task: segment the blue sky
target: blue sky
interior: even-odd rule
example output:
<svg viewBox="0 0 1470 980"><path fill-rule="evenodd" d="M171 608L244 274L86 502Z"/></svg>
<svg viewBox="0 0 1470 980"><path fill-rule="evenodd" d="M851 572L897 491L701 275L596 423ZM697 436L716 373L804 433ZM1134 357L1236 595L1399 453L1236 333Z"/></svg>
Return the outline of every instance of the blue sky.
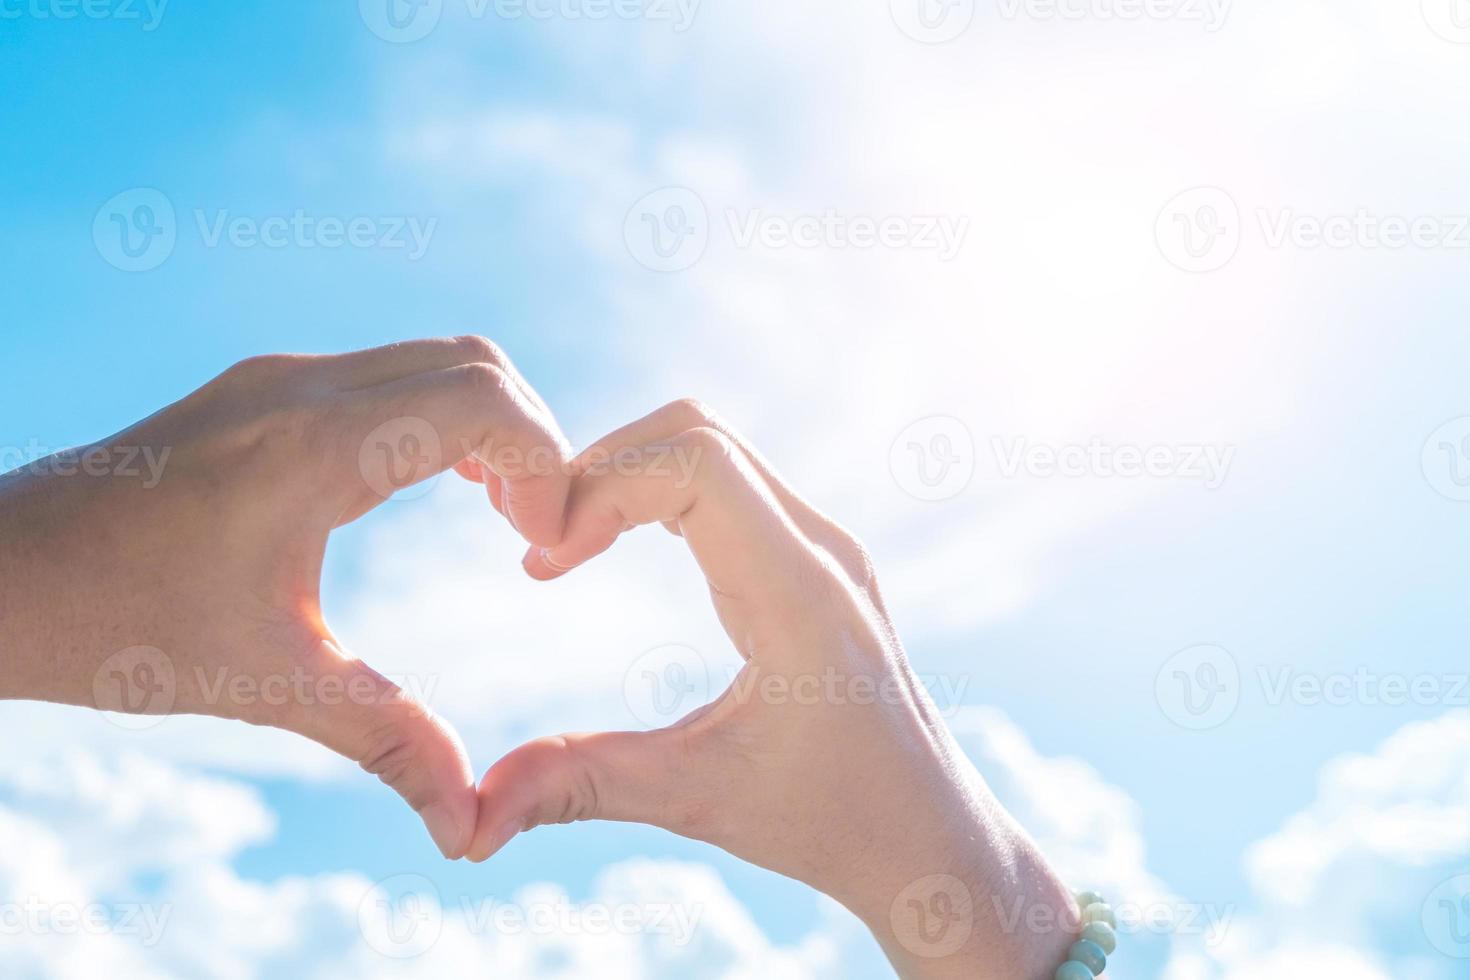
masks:
<svg viewBox="0 0 1470 980"><path fill-rule="evenodd" d="M415 336L481 332L503 345L580 444L665 401L692 394L720 409L820 504L869 542L918 671L951 684L966 749L1069 875L1149 907L1231 909L1224 937L1139 935L1118 962L1124 976L1269 977L1327 963L1348 977L1465 977L1470 948L1435 946L1431 893L1470 866L1470 767L1461 619L1470 539L1456 465L1470 465L1466 364L1470 194L1463 115L1470 51L1446 4L1231 3L1213 30L1182 0L1136 21L1109 16L1110 4L958 3L944 44L918 31L904 0L827 11L704 2L686 26L659 3L630 18L497 15L508 8L445 0L427 37L394 44L371 31L374 5L169 3L154 28L116 0L101 19L40 17L52 1L0 7L1 324L10 366L0 396L0 444L9 456L84 442L124 427L255 352L346 350ZM188 719L136 734L60 709L13 705L18 747L0 779L0 816L22 829L50 819L126 852L158 826L65 816L99 779L134 786L137 813L152 813L148 787L179 787L246 816L226 830L180 823L181 854L103 859L61 846L53 865L0 867L0 883L108 896L171 895L197 909L156 947L113 935L98 949L164 976L255 976L286 964L299 975L411 976L411 969L493 962L496 976L575 976L584 956L635 976L887 976L872 944L804 888L651 829L590 826L537 831L485 866L447 865L391 793L305 745ZM326 586L328 619L369 663L425 677L481 769L528 736L629 723L622 677L646 650L689 644L718 671L730 658L678 542L645 535L571 581L543 587L519 578L514 543L469 487L445 480L422 499L396 502L334 537ZM584 903L663 880L709 916L692 953L665 962L647 936L619 950L453 933L420 959L392 961L351 928L233 950L233 970L192 949L286 907L340 925L372 881L426 875L446 903L555 885ZM144 190L167 198L176 244L154 269L126 273L93 225L132 216ZM933 417L953 420L972 478L940 500L920 500L896 441L932 445ZM1163 449L1168 472L1132 478L1090 464L1076 477L1009 461L1012 450L1059 454L1090 445ZM209 233L234 219L253 229L300 214L310 222L368 220L373 243L326 249L308 232L277 248ZM1237 670L1233 714L1199 731L1181 725L1176 673L1198 677L1199 657ZM633 233L647 196L656 222L684 205L703 245L660 272ZM51 935L25 944L25 975L70 976ZM421 256L378 239L411 223L428 233ZM892 220L898 245L861 245L854 226ZM925 246L940 218L963 231L953 257ZM1384 704L1383 681L1425 682L1430 696ZM1209 450L1228 460L1213 487L1189 463ZM1340 703L1322 703L1309 686L1360 677ZM1423 225L1423 244L1392 245L1393 222ZM780 236L810 226L824 239L809 249ZM257 888L262 910L241 911L238 887Z"/></svg>

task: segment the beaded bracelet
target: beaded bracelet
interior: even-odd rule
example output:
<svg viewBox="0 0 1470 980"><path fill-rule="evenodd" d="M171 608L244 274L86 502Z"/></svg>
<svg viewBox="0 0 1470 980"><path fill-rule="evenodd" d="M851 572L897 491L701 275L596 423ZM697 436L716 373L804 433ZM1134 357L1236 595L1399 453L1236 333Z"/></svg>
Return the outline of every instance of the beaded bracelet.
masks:
<svg viewBox="0 0 1470 980"><path fill-rule="evenodd" d="M1076 899L1083 927L1080 939L1070 947L1068 959L1054 974L1054 980L1092 980L1103 973L1109 955L1117 948L1116 919L1110 906L1094 891L1077 892Z"/></svg>

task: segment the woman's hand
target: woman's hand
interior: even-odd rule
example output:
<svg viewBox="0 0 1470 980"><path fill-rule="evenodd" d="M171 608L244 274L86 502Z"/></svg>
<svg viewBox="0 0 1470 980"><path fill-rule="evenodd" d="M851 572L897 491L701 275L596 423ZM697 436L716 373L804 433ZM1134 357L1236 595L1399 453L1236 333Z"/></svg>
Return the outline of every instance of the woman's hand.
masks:
<svg viewBox="0 0 1470 980"><path fill-rule="evenodd" d="M725 695L671 727L653 732L573 735L533 741L492 767L480 785L481 809L470 858L483 861L524 828L591 818L643 822L720 846L736 856L804 881L838 899L868 924L904 977L1050 978L1076 937L1072 897L960 752L907 662L861 544L790 491L757 454L697 403L678 402L605 438L577 458L564 540L550 548L532 546L523 563L533 578L552 579L597 556L632 526L659 522L686 539L708 581L716 611L746 663ZM683 481L666 466L630 466L629 447L641 448L649 461L667 458L669 447L695 462L693 479ZM619 452L617 467L598 466Z"/></svg>
<svg viewBox="0 0 1470 980"><path fill-rule="evenodd" d="M439 848L450 858L463 855L470 842L477 806L471 769L457 736L426 708L341 648L322 619L318 583L329 531L364 514L399 489L453 467L490 485L492 498L531 543L549 546L560 539L568 485L566 445L550 413L494 345L477 337L409 343L339 356L270 356L241 363L196 393L105 442L39 461L0 479L0 695L147 714L202 713L287 729L322 743L379 775L419 811Z"/></svg>

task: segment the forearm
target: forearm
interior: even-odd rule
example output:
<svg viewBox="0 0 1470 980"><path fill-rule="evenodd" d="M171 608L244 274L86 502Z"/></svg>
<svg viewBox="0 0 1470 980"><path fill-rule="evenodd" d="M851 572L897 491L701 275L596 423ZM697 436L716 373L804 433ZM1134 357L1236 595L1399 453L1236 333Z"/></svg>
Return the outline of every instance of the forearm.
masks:
<svg viewBox="0 0 1470 980"><path fill-rule="evenodd" d="M53 531L68 520L66 512L75 489L57 478L23 469L0 476L0 666L0 699L26 699L88 704L93 673L106 654L92 656L99 641L97 622L86 612L98 603L88 583L94 579L95 568L89 568L86 556L74 554L71 545ZM100 548L91 564L100 564Z"/></svg>
<svg viewBox="0 0 1470 980"><path fill-rule="evenodd" d="M906 980L1050 980L1079 931L1072 894L1031 842L996 804L977 802L943 822L916 818L905 849L896 854L864 856L865 881L839 898L867 925L884 949L898 974Z"/></svg>

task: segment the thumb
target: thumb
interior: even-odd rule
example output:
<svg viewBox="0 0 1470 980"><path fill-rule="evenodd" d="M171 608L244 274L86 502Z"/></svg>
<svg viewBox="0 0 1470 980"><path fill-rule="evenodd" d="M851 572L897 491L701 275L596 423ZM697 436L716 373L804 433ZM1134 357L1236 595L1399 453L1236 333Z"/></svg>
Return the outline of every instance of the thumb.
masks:
<svg viewBox="0 0 1470 980"><path fill-rule="evenodd" d="M395 790L420 815L436 845L447 859L464 857L474 830L477 806L472 769L459 735L429 707L361 661L343 654L333 643L323 641L314 671L321 693L291 728L348 758Z"/></svg>
<svg viewBox="0 0 1470 980"><path fill-rule="evenodd" d="M646 823L699 839L707 833L710 810L690 784L689 729L677 727L645 732L574 734L542 738L519 747L490 768L481 783L478 822L467 856L471 861L485 861L521 832L541 825L600 820Z"/></svg>

